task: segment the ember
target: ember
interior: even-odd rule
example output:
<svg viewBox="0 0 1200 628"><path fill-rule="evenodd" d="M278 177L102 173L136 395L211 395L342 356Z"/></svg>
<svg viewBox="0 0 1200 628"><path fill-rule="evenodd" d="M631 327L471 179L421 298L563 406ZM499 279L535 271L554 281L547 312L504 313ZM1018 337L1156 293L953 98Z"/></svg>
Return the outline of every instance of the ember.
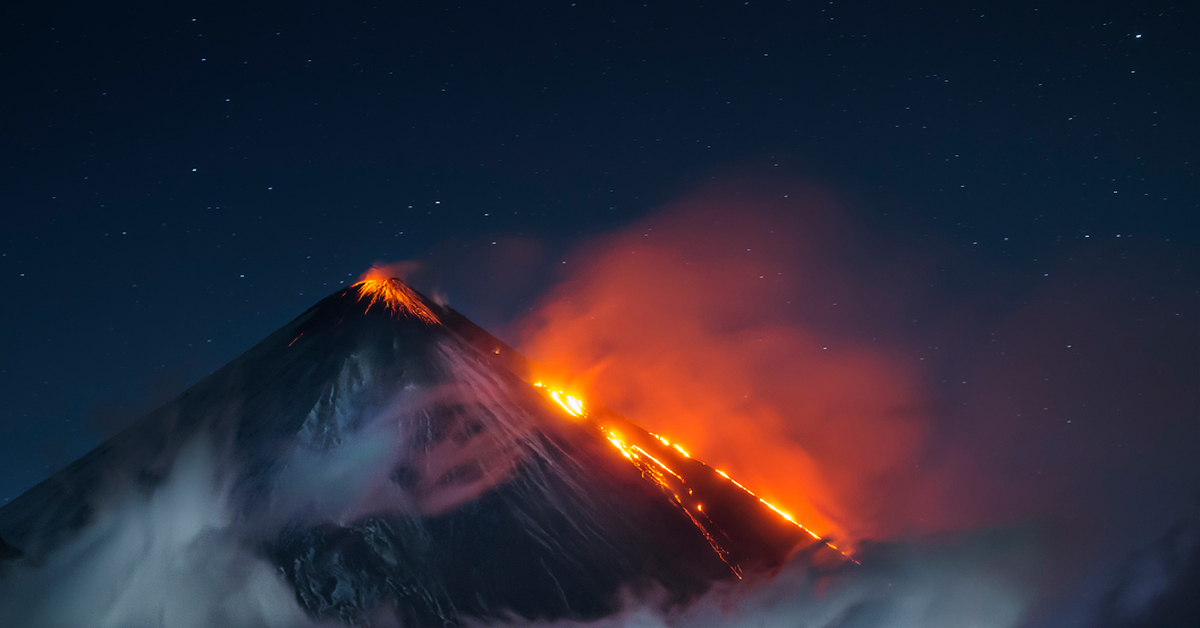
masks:
<svg viewBox="0 0 1200 628"><path fill-rule="evenodd" d="M368 300L368 310L377 303L382 303L396 315L413 316L428 324L435 324L439 322L435 314L422 303L418 295L397 279L387 277L381 269L373 268L363 275L353 286L359 290L359 300Z"/></svg>

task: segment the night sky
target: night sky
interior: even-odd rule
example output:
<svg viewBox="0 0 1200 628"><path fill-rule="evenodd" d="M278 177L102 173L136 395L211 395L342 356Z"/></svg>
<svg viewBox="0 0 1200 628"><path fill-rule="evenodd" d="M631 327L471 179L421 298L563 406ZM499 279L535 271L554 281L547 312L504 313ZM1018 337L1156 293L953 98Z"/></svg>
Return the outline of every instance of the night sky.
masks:
<svg viewBox="0 0 1200 628"><path fill-rule="evenodd" d="M224 363L379 261L424 260L423 290L445 294L453 307L515 344L521 319L556 282L577 247L633 224L706 185L819 190L837 200L853 240L835 242L839 273L858 278L900 267L919 289L894 310L863 313L859 336L915 348L946 442L1004 441L1004 452L980 455L996 477L1028 469L1009 489L1033 491L1045 459L1060 457L1067 480L1027 506L1070 497L1111 522L1090 530L1095 544L1128 538L1110 563L1157 538L1195 506L1200 490L1198 263L1200 66L1196 46L1200 12L1192 3L596 2L235 4L25 3L0 15L0 161L0 328L0 503L8 501ZM1092 585L1062 584L1068 607ZM1008 408L1022 420L992 419L981 408ZM1079 479L1093 462L1103 475ZM528 252L514 272L512 251Z"/></svg>

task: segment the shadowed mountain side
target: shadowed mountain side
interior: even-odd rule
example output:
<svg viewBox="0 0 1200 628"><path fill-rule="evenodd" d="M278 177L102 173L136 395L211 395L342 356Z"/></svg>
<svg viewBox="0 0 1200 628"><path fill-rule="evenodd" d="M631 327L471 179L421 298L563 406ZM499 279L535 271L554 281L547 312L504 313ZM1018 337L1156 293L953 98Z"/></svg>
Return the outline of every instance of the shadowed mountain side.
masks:
<svg viewBox="0 0 1200 628"><path fill-rule="evenodd" d="M597 618L616 611L620 591L663 590L666 604L685 602L720 580L777 569L797 548L806 547L814 564L842 559L708 467L673 450L627 420L597 406L586 418L569 416L523 378L529 370L525 359L454 311L431 302L395 280L363 282L332 295L166 405L0 509L0 534L21 556L5 563L34 571L96 521L99 512L154 495L170 483L187 448L199 441L210 443L217 508L230 512L223 531L276 566L310 616L357 624L384 611L411 625L453 625L463 618ZM667 471L669 476L612 446L605 429Z"/></svg>

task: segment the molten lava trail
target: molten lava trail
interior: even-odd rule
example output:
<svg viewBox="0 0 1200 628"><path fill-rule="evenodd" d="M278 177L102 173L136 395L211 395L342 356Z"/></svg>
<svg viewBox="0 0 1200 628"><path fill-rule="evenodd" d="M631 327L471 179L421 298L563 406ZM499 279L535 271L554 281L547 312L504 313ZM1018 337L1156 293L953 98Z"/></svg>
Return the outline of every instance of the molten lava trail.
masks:
<svg viewBox="0 0 1200 628"><path fill-rule="evenodd" d="M684 486L688 480L661 459L653 455L641 446L630 442L616 430L591 419L582 400L563 391L550 389L540 382L534 382L533 386L542 390L572 419L587 421L631 463L637 467L644 478L658 485L697 527L714 551L740 580L743 571L736 563L730 562L729 553L716 538L715 525L703 511L703 504L693 497L692 490ZM759 496L723 471L709 466L693 458L682 446L654 433L648 434L669 451L673 451L715 473L774 512L784 520L849 560L858 562L831 543L823 539L801 524L790 514Z"/></svg>

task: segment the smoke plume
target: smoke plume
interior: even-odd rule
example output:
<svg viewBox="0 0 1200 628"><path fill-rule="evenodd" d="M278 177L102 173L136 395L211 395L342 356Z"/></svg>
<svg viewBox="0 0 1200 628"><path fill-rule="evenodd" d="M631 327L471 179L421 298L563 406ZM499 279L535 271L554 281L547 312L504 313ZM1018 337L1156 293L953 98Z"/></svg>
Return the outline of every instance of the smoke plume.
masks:
<svg viewBox="0 0 1200 628"><path fill-rule="evenodd" d="M920 458L929 424L926 395L913 359L901 355L900 348L859 333L853 327L896 288L893 284L874 293L838 264L837 248L848 240L831 200L739 195L710 190L673 204L650 218L595 242L568 260L568 277L523 325L521 349L548 369L547 378L570 378L562 383L631 417L734 476L767 499L786 506L806 527L838 539L884 537L918 525L928 513L913 511L924 489L910 471Z"/></svg>
<svg viewBox="0 0 1200 628"><path fill-rule="evenodd" d="M1000 569L990 583L1013 592L1025 626L1084 626L1105 612L1095 606L1119 580L1124 590L1177 591L1179 579L1148 583L1126 558L1165 535L1200 491L1198 414L1197 299L1191 252L1156 239L1078 235L1028 259L990 257L981 247L968 251L934 229L896 232L809 185L733 176L679 199L639 222L587 242L565 260L561 280L516 327L522 351L545 367L544 379L618 411L676 442L792 512L800 522L853 548L882 543L913 550L904 582L957 598L956 573L986 574L969 542L958 560L930 560L930 534L970 539L985 529L1025 530L1025 556L1038 565L1036 595L1014 582L1033 582ZM931 619L840 624L790 618L801 625L940 625ZM790 602L760 607L796 610L792 618L814 618ZM747 626L788 623L751 613ZM876 566L858 571L870 582Z"/></svg>

